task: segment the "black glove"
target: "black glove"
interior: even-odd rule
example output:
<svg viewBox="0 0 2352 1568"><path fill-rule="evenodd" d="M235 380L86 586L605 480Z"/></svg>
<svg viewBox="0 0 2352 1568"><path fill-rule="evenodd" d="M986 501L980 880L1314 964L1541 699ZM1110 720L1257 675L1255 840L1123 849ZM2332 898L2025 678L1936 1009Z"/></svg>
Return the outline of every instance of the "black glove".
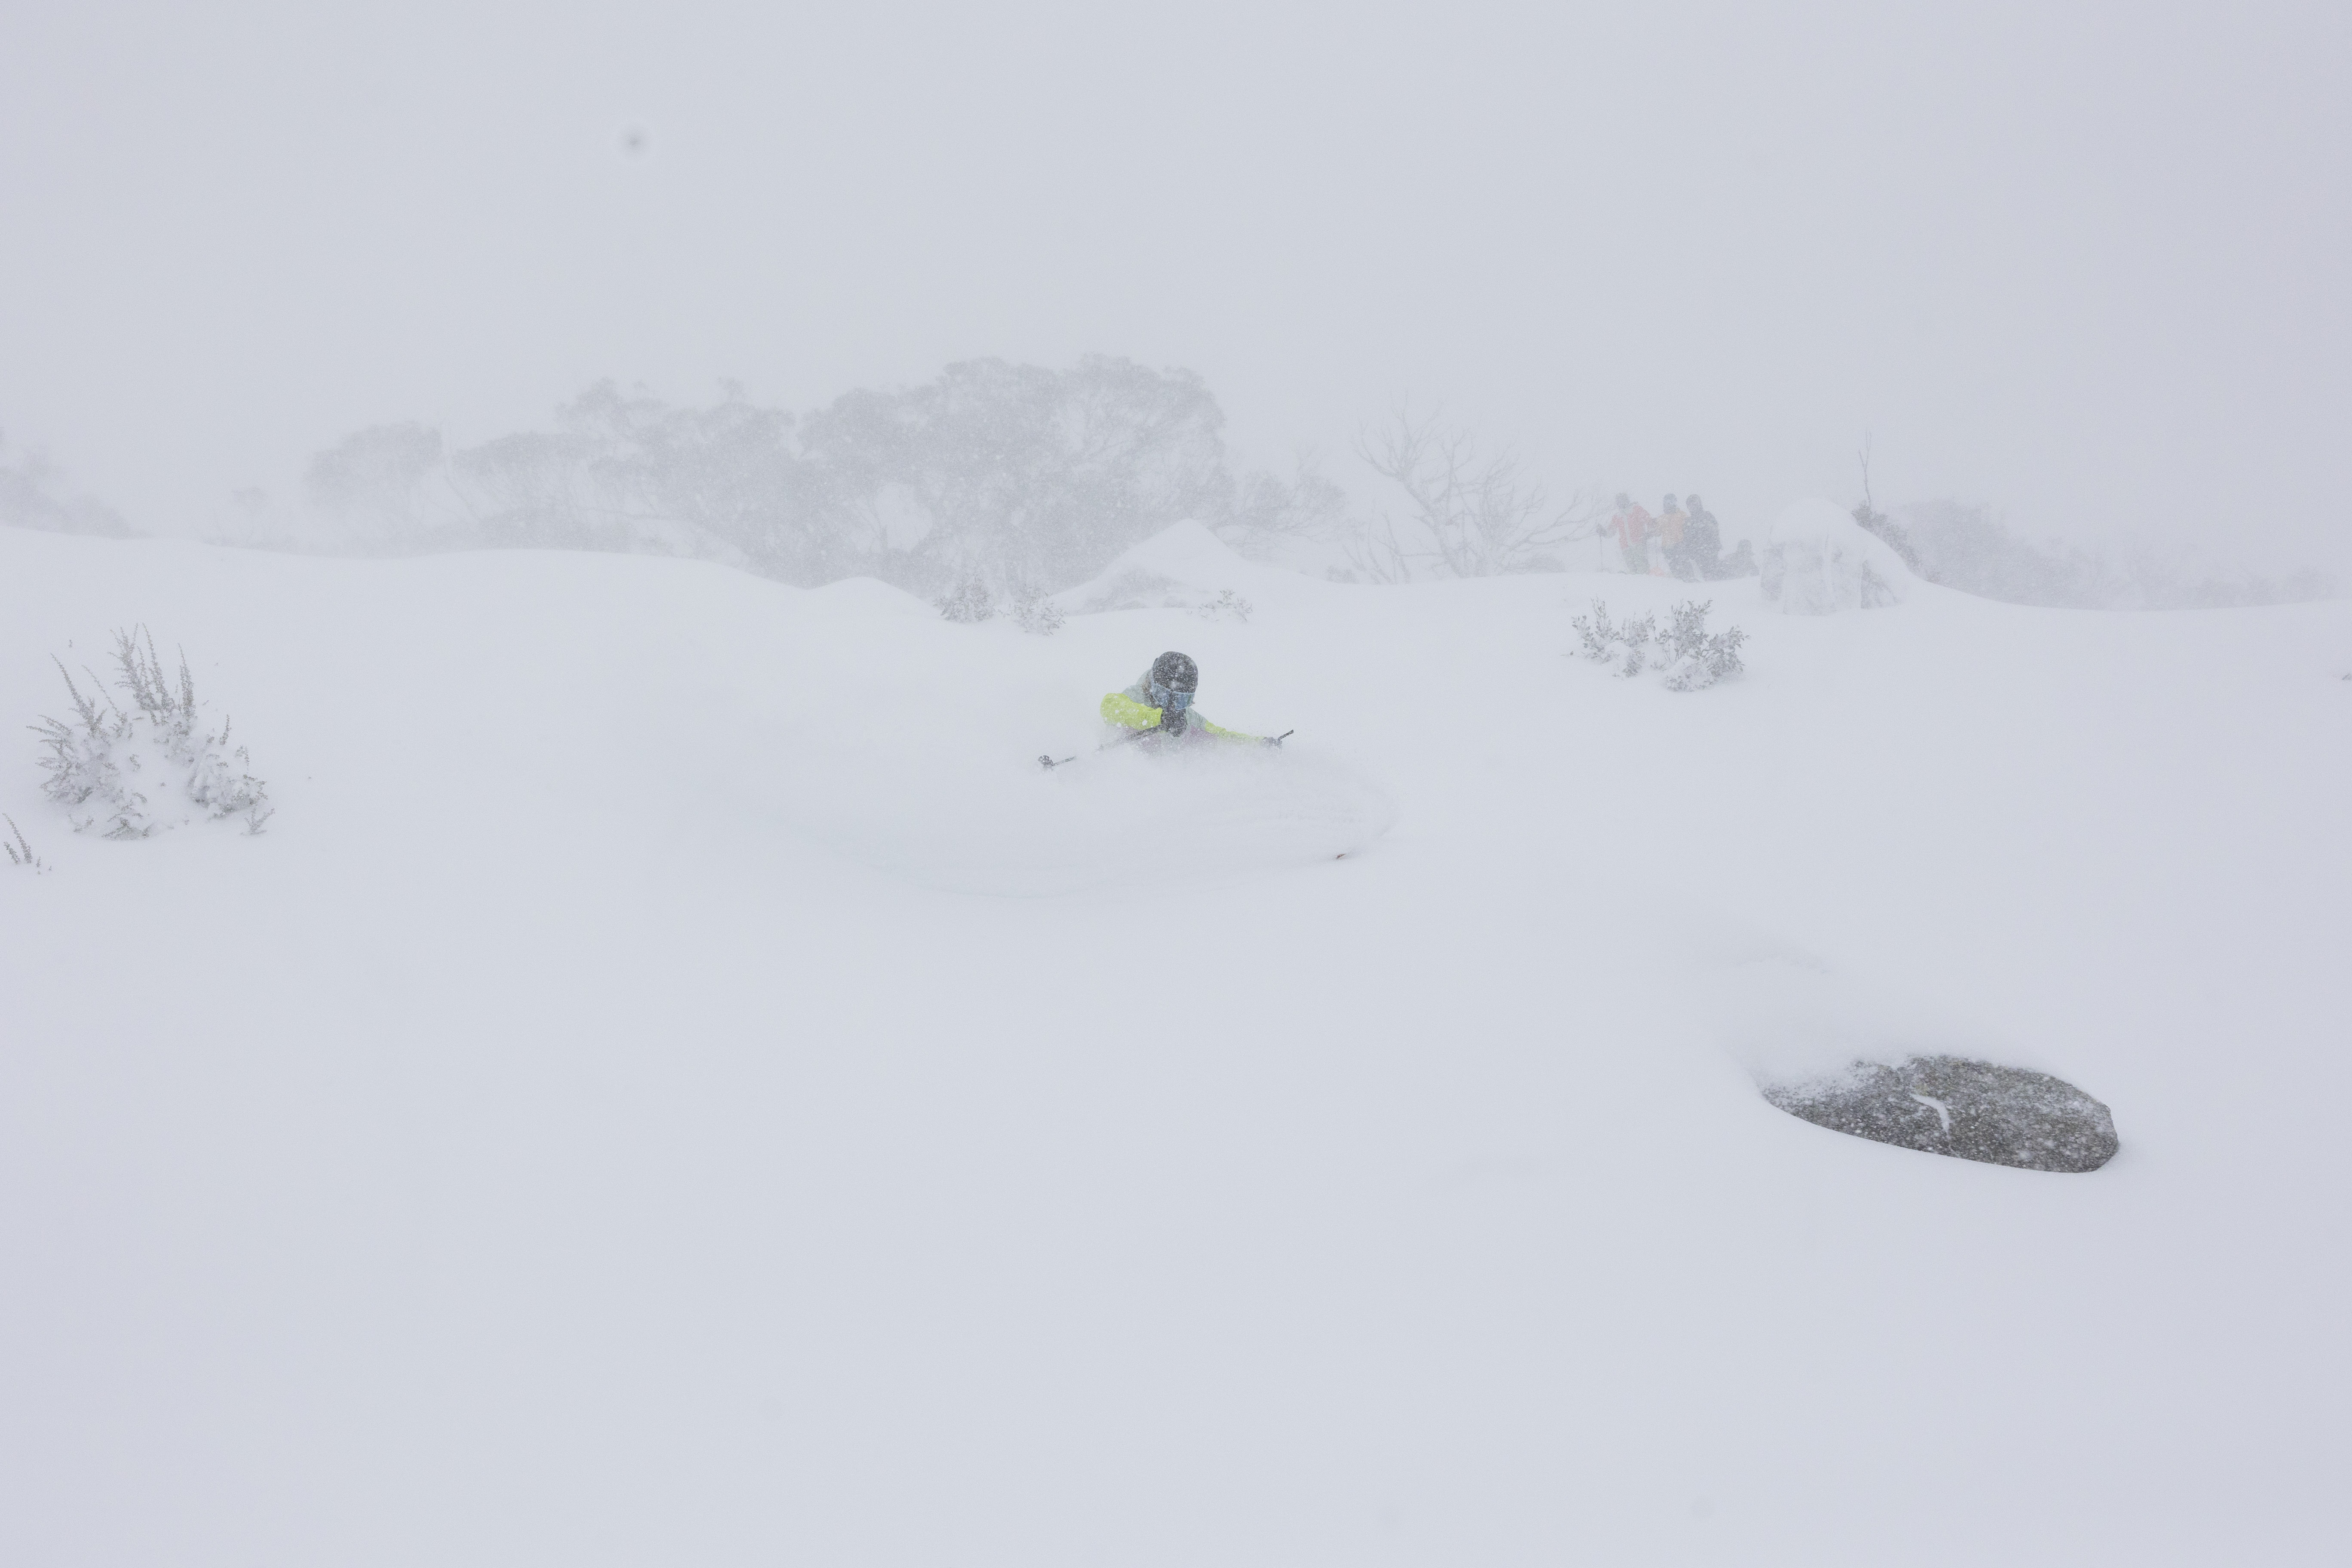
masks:
<svg viewBox="0 0 2352 1568"><path fill-rule="evenodd" d="M1181 737L1186 731L1189 721L1189 712L1184 710L1164 710L1158 728L1171 737Z"/></svg>
<svg viewBox="0 0 2352 1568"><path fill-rule="evenodd" d="M1287 735L1287 731L1283 735L1263 738L1261 742L1267 747L1280 748Z"/></svg>

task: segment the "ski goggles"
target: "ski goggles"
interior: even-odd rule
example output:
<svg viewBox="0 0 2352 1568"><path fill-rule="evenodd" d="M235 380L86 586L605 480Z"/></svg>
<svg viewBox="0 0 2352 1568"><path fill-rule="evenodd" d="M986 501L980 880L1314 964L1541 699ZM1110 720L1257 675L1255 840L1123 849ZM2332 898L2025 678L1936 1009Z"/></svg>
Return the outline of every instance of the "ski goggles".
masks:
<svg viewBox="0 0 2352 1568"><path fill-rule="evenodd" d="M1164 710L1171 710L1181 712L1188 710L1194 695L1192 691L1176 689L1156 682L1150 687L1155 706Z"/></svg>

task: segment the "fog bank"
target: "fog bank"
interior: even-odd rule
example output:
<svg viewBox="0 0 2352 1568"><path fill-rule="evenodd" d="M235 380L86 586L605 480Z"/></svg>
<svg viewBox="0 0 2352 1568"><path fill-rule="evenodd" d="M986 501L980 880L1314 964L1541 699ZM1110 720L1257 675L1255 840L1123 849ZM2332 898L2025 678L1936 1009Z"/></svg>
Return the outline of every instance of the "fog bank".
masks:
<svg viewBox="0 0 2352 1568"><path fill-rule="evenodd" d="M2298 458L2332 449L2352 410L2347 315L2333 273L2347 236L2347 22L2337 6L1980 8L1923 18L1842 6L1675 6L1601 18L1531 5L1238 7L902 6L461 7L430 2L358 16L266 5L16 14L0 68L0 426L151 531L187 531L236 489L276 483L352 429L421 417L464 444L529 426L604 376L696 399L737 377L762 402L802 408L984 355L1059 365L1097 352L1196 371L1219 391L1243 456L1278 468L1298 442L1342 452L1360 424L1410 393L1518 447L1555 486L1704 492L1728 521L1811 492L1858 500L1853 451L1871 433L1882 503L1948 498L1992 506L2021 532L2123 543L2252 538L2272 568L2345 564L2339 510Z"/></svg>

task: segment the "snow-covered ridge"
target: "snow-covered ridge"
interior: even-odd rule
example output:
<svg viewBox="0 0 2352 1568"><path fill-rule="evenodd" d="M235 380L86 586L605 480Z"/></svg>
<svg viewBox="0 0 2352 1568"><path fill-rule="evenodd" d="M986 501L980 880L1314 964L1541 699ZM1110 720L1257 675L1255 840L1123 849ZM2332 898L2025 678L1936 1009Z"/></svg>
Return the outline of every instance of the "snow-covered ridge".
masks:
<svg viewBox="0 0 2352 1568"><path fill-rule="evenodd" d="M2020 610L1918 584L1869 615L1780 616L1750 584L1547 575L1371 590L1275 573L1179 531L1114 566L1252 601L1246 621L1165 606L1077 614L1052 638L964 625L872 582L802 592L700 563L525 552L360 563L0 531L0 802L51 871L0 873L0 1561L249 1565L331 1562L1798 1562L1974 1561L1977 1537L1920 1532L1964 1496L2018 1562L2316 1561L2343 1464L2340 1223L2347 971L2352 605L2144 616ZM30 722L66 705L56 671L147 625L263 761L278 813L259 837L209 822L136 843L78 834L40 795ZM2112 1106L2123 1152L2090 1176L1973 1165L1838 1136L1767 1105L1758 1080L1931 1051L2057 1074ZM1205 712L1289 745L1186 771L1094 753L1097 702L1168 647L1199 659ZM1569 620L1596 596L1639 615L1697 595L1750 635L1739 679L1680 694L1578 658Z"/></svg>

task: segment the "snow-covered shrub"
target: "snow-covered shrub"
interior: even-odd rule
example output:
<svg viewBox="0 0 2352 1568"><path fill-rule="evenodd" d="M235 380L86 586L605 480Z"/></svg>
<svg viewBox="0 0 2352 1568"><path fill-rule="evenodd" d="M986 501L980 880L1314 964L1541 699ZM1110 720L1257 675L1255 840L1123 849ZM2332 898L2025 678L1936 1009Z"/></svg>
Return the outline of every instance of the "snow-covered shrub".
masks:
<svg viewBox="0 0 2352 1568"><path fill-rule="evenodd" d="M127 788L115 754L118 746L132 738L133 720L110 704L101 712L102 688L94 687L95 696L82 693L59 661L58 665L80 722L79 728L45 714L35 729L47 752L40 761L46 774L44 791L52 800L72 808L94 800L111 812L109 837L143 837L146 831L145 797ZM77 830L89 826L88 819L76 823Z"/></svg>
<svg viewBox="0 0 2352 1568"><path fill-rule="evenodd" d="M174 682L164 674L151 637L118 630L115 635L116 687L131 697L131 711L109 700L93 674L93 693L85 694L58 663L75 710L76 724L45 715L35 728L43 744L44 794L64 806L87 808L74 826L79 832L103 819L107 837L142 837L173 825L172 792L211 819L243 816L248 833L258 834L274 811L264 783L251 774L246 748L230 749L231 725L226 718L217 734L204 726L184 654Z"/></svg>
<svg viewBox="0 0 2352 1568"><path fill-rule="evenodd" d="M967 580L958 588L933 601L944 618L956 624L978 624L991 618L996 610L993 600L985 584L976 578Z"/></svg>
<svg viewBox="0 0 2352 1568"><path fill-rule="evenodd" d="M1582 656L1595 662L1604 662L1612 658L1612 645L1618 640L1618 632L1609 619L1604 601L1591 600L1591 615L1574 617L1570 625L1580 636Z"/></svg>
<svg viewBox="0 0 2352 1568"><path fill-rule="evenodd" d="M1893 548L1831 500L1809 500L1789 505L1775 520L1762 562L1762 591L1787 615L1827 615L1848 609L1883 607L1902 599L1914 576Z"/></svg>
<svg viewBox="0 0 2352 1568"><path fill-rule="evenodd" d="M1664 684L1672 690L1697 689L1742 672L1745 666L1739 652L1748 634L1735 626L1719 634L1709 634L1705 622L1712 602L1685 601L1671 609L1668 626L1659 637L1660 649L1666 660Z"/></svg>
<svg viewBox="0 0 2352 1568"><path fill-rule="evenodd" d="M9 836L5 838L0 838L0 848L5 848L12 865L38 874L49 868L37 858L13 817L0 816L8 825Z"/></svg>
<svg viewBox="0 0 2352 1568"><path fill-rule="evenodd" d="M1735 626L1719 634L1707 633L1705 623L1712 602L1685 602L1674 607L1663 632L1650 615L1612 624L1603 600L1591 600L1590 615L1574 617L1570 625L1579 634L1581 656L1594 662L1613 664L1621 677L1636 678L1649 668L1666 670L1665 684L1674 690L1695 690L1743 671L1740 651L1748 635Z"/></svg>
<svg viewBox="0 0 2352 1568"><path fill-rule="evenodd" d="M1255 608L1252 604L1230 587L1221 591L1215 599L1197 607L1194 613L1205 620L1215 621L1226 620L1247 623Z"/></svg>
<svg viewBox="0 0 2352 1568"><path fill-rule="evenodd" d="M1065 625L1066 618L1065 611L1034 585L1024 583L1016 585L1008 596L1008 616L1022 631L1038 636L1051 636Z"/></svg>
<svg viewBox="0 0 2352 1568"><path fill-rule="evenodd" d="M1645 616L1636 619L1630 619L1620 625L1619 633L1624 650L1618 673L1625 679L1634 678L1649 666L1655 628L1654 616Z"/></svg>
<svg viewBox="0 0 2352 1568"><path fill-rule="evenodd" d="M1638 676L1647 667L1655 628L1654 617L1644 616L1619 624L1611 622L1604 601L1591 600L1591 616L1576 617L1570 624L1580 634L1582 655L1592 661L1617 664L1619 674L1628 678Z"/></svg>

